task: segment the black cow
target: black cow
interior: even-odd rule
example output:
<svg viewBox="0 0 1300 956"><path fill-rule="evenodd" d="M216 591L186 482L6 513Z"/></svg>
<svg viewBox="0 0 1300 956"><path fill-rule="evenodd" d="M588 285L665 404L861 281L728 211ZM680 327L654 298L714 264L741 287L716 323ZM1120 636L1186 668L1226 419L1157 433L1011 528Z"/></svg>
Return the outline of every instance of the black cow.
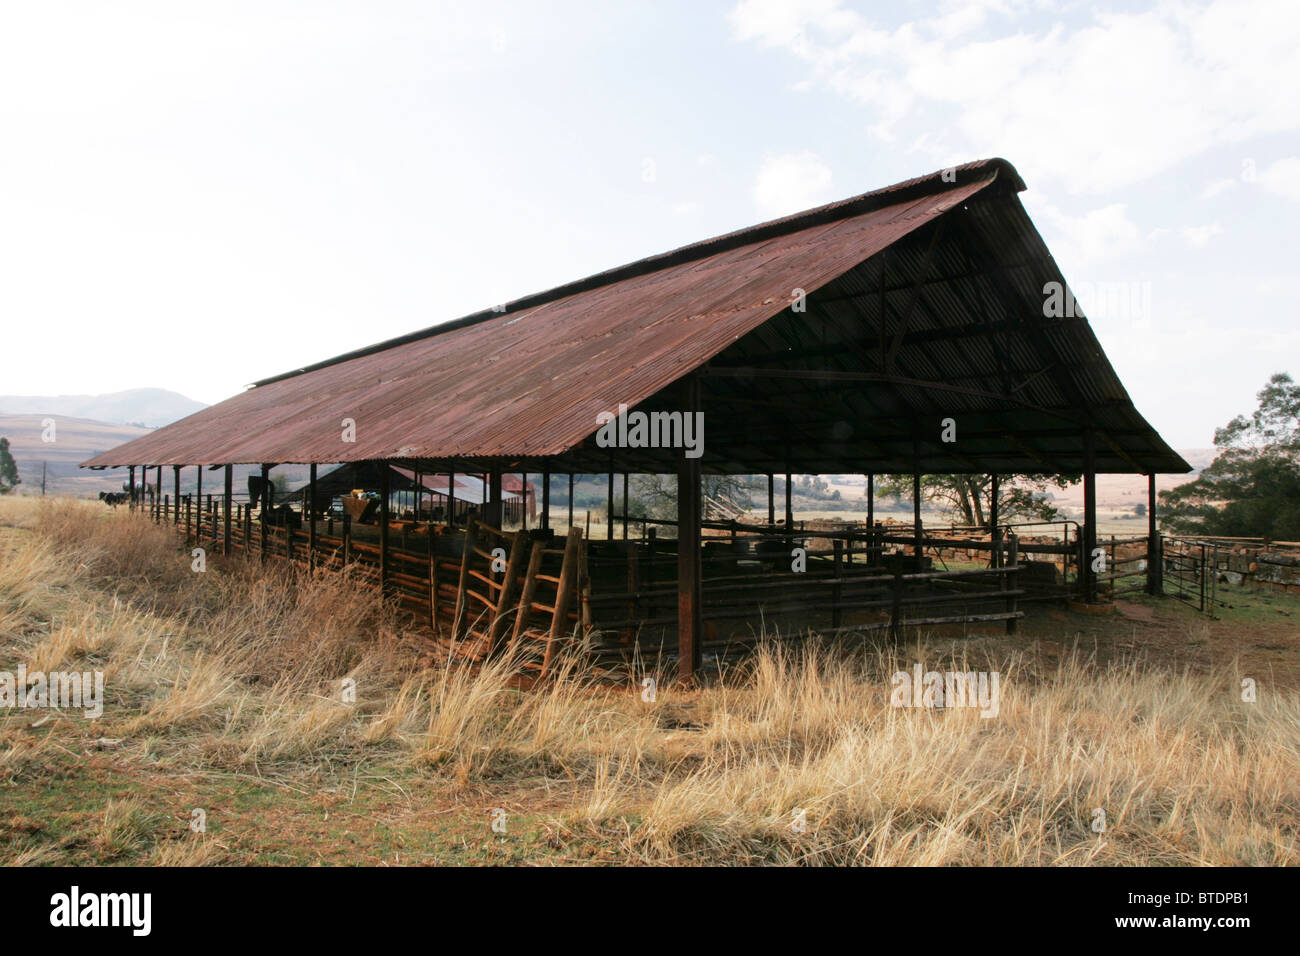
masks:
<svg viewBox="0 0 1300 956"><path fill-rule="evenodd" d="M129 494L124 492L107 492L101 491L98 499L115 508L119 505L128 503L130 498Z"/></svg>

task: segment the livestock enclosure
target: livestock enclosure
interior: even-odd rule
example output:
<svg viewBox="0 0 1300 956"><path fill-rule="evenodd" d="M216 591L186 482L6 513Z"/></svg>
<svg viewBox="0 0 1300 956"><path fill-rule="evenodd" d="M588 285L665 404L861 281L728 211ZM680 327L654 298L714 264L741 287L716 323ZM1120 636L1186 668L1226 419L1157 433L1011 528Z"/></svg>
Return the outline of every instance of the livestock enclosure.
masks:
<svg viewBox="0 0 1300 956"><path fill-rule="evenodd" d="M561 642L577 639L600 659L647 653L674 656L683 679L694 676L706 653L724 653L773 622L785 633L891 631L910 625L995 624L1014 632L1025 601L1066 600L1096 608L1109 593L1163 589L1153 476L1192 470L1136 411L1018 198L1025 186L1010 163L996 159L970 163L672 251L463 318L269 378L226 401L84 462L85 467L128 467L130 486L152 485L154 516L184 528L190 540L318 566L346 567L423 618L448 651L482 658L512 646L544 673ZM910 526L876 522L869 492L865 521L832 526L796 524L789 497L792 474L837 474L912 474L914 514ZM1009 523L996 513L999 475L1080 475L1084 483L1084 520L1061 528ZM983 528L925 528L920 516L922 474L992 475L993 505ZM1137 473L1149 476L1148 534L1105 542L1097 532L1096 474ZM552 513L549 494L556 477L607 473L610 516L603 541ZM767 520L708 521L700 489L703 474L768 476ZM615 505L615 478L632 474L676 474L678 512L673 520L632 519ZM268 479L275 464L309 464L311 476L297 503L274 504ZM321 464L341 464L352 486L371 492L334 517ZM187 467L225 472L221 490L180 498L179 475ZM241 497L231 485L233 464L261 465L261 478ZM481 476L476 506L457 509L458 476ZM393 508L394 492L408 486L416 494L408 515ZM777 474L787 479L783 517L773 489ZM539 478L541 506L528 492Z"/></svg>

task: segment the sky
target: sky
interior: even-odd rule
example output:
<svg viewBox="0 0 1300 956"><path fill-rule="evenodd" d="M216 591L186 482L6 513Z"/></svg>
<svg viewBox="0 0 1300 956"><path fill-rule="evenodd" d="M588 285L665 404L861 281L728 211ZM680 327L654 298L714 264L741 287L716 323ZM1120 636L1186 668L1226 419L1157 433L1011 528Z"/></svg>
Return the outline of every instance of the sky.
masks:
<svg viewBox="0 0 1300 956"><path fill-rule="evenodd" d="M822 0L548 3L23 2L0 0L0 393L94 393L155 386L216 403L258 379L733 229L977 158L1000 156L1014 164L1029 188L1021 196L1140 412L1177 448L1209 447L1216 427L1255 407L1255 394L1276 370L1300 376L1300 336L1294 301L1300 185L1300 2L1261 0L1121 4L993 0L875 3Z"/></svg>

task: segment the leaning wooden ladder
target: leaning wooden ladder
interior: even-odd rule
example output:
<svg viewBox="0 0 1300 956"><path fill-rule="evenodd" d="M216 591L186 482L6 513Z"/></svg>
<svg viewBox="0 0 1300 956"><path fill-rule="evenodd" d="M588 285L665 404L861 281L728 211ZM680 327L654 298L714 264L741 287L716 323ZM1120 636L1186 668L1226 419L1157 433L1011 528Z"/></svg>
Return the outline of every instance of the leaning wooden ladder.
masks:
<svg viewBox="0 0 1300 956"><path fill-rule="evenodd" d="M521 564L527 547L527 535L523 531L511 535L471 518L467 525L452 629L453 651L456 655L481 660L490 655L499 645L510 620L510 612L516 605ZM504 572L493 571L494 565L501 560L499 550L506 551Z"/></svg>
<svg viewBox="0 0 1300 956"><path fill-rule="evenodd" d="M533 542L528 565L524 578L507 653L517 660L522 670L533 672L538 680L544 679L551 671L561 645L570 631L570 608L579 609L580 571L583 547L582 530L570 526L563 549L547 549L541 541ZM560 556L559 575L541 573L547 556ZM581 614L574 614L577 623L581 623Z"/></svg>

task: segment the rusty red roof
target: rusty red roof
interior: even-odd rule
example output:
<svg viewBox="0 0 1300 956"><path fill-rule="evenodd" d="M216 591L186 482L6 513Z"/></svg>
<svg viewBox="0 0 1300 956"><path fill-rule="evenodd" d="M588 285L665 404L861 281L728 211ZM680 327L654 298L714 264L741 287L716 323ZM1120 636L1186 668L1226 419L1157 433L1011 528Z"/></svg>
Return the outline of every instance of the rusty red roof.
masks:
<svg viewBox="0 0 1300 956"><path fill-rule="evenodd" d="M985 159L666 253L508 304L504 313L484 312L262 381L243 393L88 460L84 466L342 462L384 459L539 458L561 454L594 433L599 412L644 401L789 307L797 288L809 294L998 181L1017 191L1025 187L1006 161ZM346 419L355 424L354 440L347 441Z"/></svg>

